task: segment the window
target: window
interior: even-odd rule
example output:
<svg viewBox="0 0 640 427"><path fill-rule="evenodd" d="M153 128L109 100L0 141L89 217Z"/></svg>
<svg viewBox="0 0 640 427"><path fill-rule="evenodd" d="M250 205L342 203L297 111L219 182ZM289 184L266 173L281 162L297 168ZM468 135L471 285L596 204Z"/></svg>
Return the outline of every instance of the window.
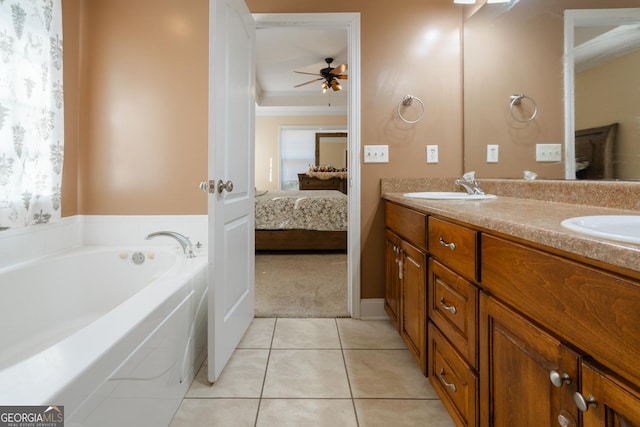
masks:
<svg viewBox="0 0 640 427"><path fill-rule="evenodd" d="M280 140L281 173L280 188L283 190L298 190L299 186L298 173L305 173L309 168L309 166L315 164L315 137L316 129L304 129L282 128Z"/></svg>
<svg viewBox="0 0 640 427"><path fill-rule="evenodd" d="M37 2L28 0L0 1L0 63L2 71L0 75L0 227L13 227L50 222L60 217L60 206L64 140L62 16L61 0L42 0Z"/></svg>

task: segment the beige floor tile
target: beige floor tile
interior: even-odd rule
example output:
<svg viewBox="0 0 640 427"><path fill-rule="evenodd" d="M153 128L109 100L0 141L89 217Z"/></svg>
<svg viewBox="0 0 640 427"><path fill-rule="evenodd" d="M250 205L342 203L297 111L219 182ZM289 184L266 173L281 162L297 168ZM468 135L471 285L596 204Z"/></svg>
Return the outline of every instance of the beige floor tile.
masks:
<svg viewBox="0 0 640 427"><path fill-rule="evenodd" d="M325 427L353 427L357 426L353 404L350 399L263 399L260 406L257 423L257 427L288 427Z"/></svg>
<svg viewBox="0 0 640 427"><path fill-rule="evenodd" d="M269 361L263 392L263 397L268 398L347 398L351 397L341 350L272 350Z"/></svg>
<svg viewBox="0 0 640 427"><path fill-rule="evenodd" d="M331 318L307 318L303 319L287 318L279 318L276 323L272 349L340 349L340 342L335 319Z"/></svg>
<svg viewBox="0 0 640 427"><path fill-rule="evenodd" d="M412 356L408 350L345 350L344 352L348 375L354 398L398 398L402 399L421 398L433 398L437 397L428 380L418 368Z"/></svg>
<svg viewBox="0 0 640 427"><path fill-rule="evenodd" d="M390 321L384 320L369 321L345 318L337 318L337 323L343 349L407 349L397 330L393 327Z"/></svg>
<svg viewBox="0 0 640 427"><path fill-rule="evenodd" d="M252 427L254 426L259 403L259 399L185 399L182 403L171 422L170 427Z"/></svg>
<svg viewBox="0 0 640 427"><path fill-rule="evenodd" d="M215 384L210 385L206 375L207 369L207 365L206 360L198 373L194 381L188 391L186 396L191 398L196 397L225 397L248 398L259 398L261 394L269 354L269 350L251 349L237 349L234 353Z"/></svg>
<svg viewBox="0 0 640 427"><path fill-rule="evenodd" d="M412 427L417 426L440 427L456 427L440 400L422 400L374 399L357 399L354 401L360 427L386 427L390 426L399 427Z"/></svg>
<svg viewBox="0 0 640 427"><path fill-rule="evenodd" d="M269 349L271 345L276 319L274 318L254 318L248 329L242 339L237 348Z"/></svg>

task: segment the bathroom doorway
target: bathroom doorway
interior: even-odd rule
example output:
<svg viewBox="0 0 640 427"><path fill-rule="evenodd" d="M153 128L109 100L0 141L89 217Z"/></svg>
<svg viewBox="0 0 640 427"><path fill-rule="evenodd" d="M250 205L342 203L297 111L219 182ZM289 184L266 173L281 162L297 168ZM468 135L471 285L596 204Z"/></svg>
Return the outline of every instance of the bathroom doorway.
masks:
<svg viewBox="0 0 640 427"><path fill-rule="evenodd" d="M335 101L337 97L329 91L329 96L325 97L326 105L320 104L290 107L287 112L286 105L275 105L269 102L263 102L265 94L258 88L256 113L260 115L269 110L280 116L290 114L293 108L299 117L312 116L314 110L327 112L327 108L332 108L330 115L341 110L346 116L346 130L349 136L348 151L348 176L347 180L348 192L348 222L346 258L346 298L347 314L355 318L360 318L360 272L359 268L360 250L360 84L360 18L358 13L315 13L311 14L254 14L259 41L261 31L281 30L286 28L301 30L325 30L344 33L347 48L344 63L348 64L348 82L345 86L346 99L343 105ZM271 173L277 158L270 160L269 168ZM289 74L298 69L297 65L290 67ZM256 282L260 272L256 271ZM318 84L318 91L322 90ZM300 76L304 82L304 76Z"/></svg>

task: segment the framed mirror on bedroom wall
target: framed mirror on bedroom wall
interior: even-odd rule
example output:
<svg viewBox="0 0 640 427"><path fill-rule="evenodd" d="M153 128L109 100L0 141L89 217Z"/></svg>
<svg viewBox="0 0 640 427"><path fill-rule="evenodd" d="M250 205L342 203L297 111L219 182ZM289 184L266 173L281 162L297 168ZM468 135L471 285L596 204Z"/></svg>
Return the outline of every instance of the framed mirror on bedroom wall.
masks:
<svg viewBox="0 0 640 427"><path fill-rule="evenodd" d="M525 170L533 171L542 179L578 178L640 180L640 103L636 102L640 95L640 42L634 34L640 32L620 25L640 26L640 0L513 0L509 3L483 5L464 23L464 170L475 170L477 178L522 178ZM591 136L583 136L576 142L576 133L589 134L589 129L616 124L615 143L609 143L610 155L602 154L603 150ZM536 144L560 144L561 161L536 162ZM608 175L586 174L580 170L604 161L611 163ZM487 148L489 144L499 146L498 163L487 163ZM586 55L582 53L583 45L590 46Z"/></svg>
<svg viewBox="0 0 640 427"><path fill-rule="evenodd" d="M342 169L347 168L348 162L348 144L347 133L343 132L335 132L331 133L315 133L315 166L325 166L330 165L338 169Z"/></svg>

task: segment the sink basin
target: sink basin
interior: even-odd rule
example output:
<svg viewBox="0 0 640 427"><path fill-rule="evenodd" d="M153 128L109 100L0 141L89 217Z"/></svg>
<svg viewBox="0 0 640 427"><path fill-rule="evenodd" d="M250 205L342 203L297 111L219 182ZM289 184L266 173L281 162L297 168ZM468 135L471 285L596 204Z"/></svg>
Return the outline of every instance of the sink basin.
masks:
<svg viewBox="0 0 640 427"><path fill-rule="evenodd" d="M586 216L570 218L561 222L561 225L571 230L588 235L627 243L640 244L640 215L599 215L595 216Z"/></svg>
<svg viewBox="0 0 640 427"><path fill-rule="evenodd" d="M497 197L491 194L480 195L470 194L463 192L414 192L402 194L404 197L424 199L439 200L477 200L492 199Z"/></svg>

